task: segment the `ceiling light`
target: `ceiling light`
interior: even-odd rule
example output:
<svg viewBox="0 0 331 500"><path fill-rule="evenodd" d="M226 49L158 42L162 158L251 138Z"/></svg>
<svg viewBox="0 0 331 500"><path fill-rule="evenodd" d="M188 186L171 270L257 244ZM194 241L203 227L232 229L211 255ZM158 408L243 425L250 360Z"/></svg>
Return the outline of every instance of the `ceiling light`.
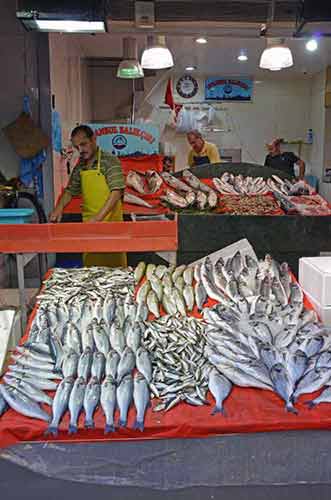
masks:
<svg viewBox="0 0 331 500"><path fill-rule="evenodd" d="M152 36L148 36L147 41L147 48L143 51L142 57L141 64L143 68L148 69L165 69L173 67L174 64L173 57L170 51L166 46L165 37L160 35L155 38Z"/></svg>
<svg viewBox="0 0 331 500"><path fill-rule="evenodd" d="M202 44L206 44L208 43L207 39L203 37L200 37L195 40L197 42L195 43Z"/></svg>
<svg viewBox="0 0 331 500"><path fill-rule="evenodd" d="M267 46L262 53L259 66L263 69L267 69L271 71L278 71L293 66L293 59L292 54L290 48L285 45L283 39L267 39Z"/></svg>
<svg viewBox="0 0 331 500"><path fill-rule="evenodd" d="M306 48L309 52L313 52L317 50L318 48L318 42L315 38L311 38L313 39L308 40L306 44Z"/></svg>
<svg viewBox="0 0 331 500"><path fill-rule="evenodd" d="M192 71L196 70L196 67L194 66L187 66L185 69L185 71Z"/></svg>
<svg viewBox="0 0 331 500"><path fill-rule="evenodd" d="M237 59L242 62L244 62L248 60L248 57L245 51L242 50L238 56Z"/></svg>
<svg viewBox="0 0 331 500"><path fill-rule="evenodd" d="M34 22L38 30L38 31L51 32L81 33L88 33L105 32L105 25L103 21L89 21L67 20L49 20L35 19Z"/></svg>
<svg viewBox="0 0 331 500"><path fill-rule="evenodd" d="M123 39L123 61L119 64L117 72L117 77L124 79L133 79L140 78L144 77L144 73L142 68L138 60L137 42L135 38L128 37Z"/></svg>

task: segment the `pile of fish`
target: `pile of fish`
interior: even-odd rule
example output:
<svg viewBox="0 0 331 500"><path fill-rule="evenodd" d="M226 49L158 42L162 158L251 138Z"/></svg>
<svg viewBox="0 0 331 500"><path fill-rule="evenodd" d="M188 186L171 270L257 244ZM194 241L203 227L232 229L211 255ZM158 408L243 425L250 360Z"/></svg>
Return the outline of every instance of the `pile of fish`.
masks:
<svg viewBox="0 0 331 500"><path fill-rule="evenodd" d="M272 196L257 195L253 196L243 195L239 196L227 195L223 195L220 200L220 205L219 210L220 212L232 215L272 215L279 212L280 207L277 201L274 200Z"/></svg>
<svg viewBox="0 0 331 500"><path fill-rule="evenodd" d="M205 344L204 331L204 324L201 319L190 317L178 317L167 315L160 318L150 322L144 334L144 345L151 355L153 367L153 373L152 378L154 393L160 401L153 409L153 411L168 411L182 401L195 406L199 406L210 403L206 400L208 388L208 379L205 372L210 366L203 353Z"/></svg>
<svg viewBox="0 0 331 500"><path fill-rule="evenodd" d="M164 171L161 175L165 183L173 189L171 190L167 189L164 196L160 196L160 200L171 206L172 208L179 209L195 208L201 211L208 210L212 210L216 208L218 204L218 197L216 192L210 187L202 182L188 170L184 170L182 176L183 181Z"/></svg>
<svg viewBox="0 0 331 500"><path fill-rule="evenodd" d="M282 398L288 411L296 413L294 405L300 395L313 392L331 384L331 332L318 322L315 311L304 309L302 290L296 282L292 282L288 267L286 263L280 265L267 255L264 261L258 262L248 256L243 257L238 251L233 257L226 260L220 259L213 265L207 257L199 267L200 281L207 296L217 301L217 305L203 310L203 317L207 324L205 331L207 342L204 353L214 368L209 375L209 387L218 401L217 406L222 411L222 403L229 394L232 384L244 387L253 387L274 391ZM322 401L331 401L331 391L328 387L310 406L314 405Z"/></svg>
<svg viewBox="0 0 331 500"><path fill-rule="evenodd" d="M69 433L77 432L78 418L84 408L85 414L85 428L93 428L95 411L100 405L106 418L105 432L114 431L114 417L116 405L119 409L119 426L126 426L128 411L133 401L137 412L135 427L143 431L145 411L149 403L149 384L151 380L151 364L148 353L141 344L148 312L144 305L138 306L133 298L134 276L131 269L89 268L91 269L69 270L55 269L50 278L45 282L43 291L39 298L39 308L32 324L27 342L22 347L18 347L0 386L0 411L5 411L9 406L23 415L50 421L48 432L57 435L59 423L68 410L70 414ZM52 417L40 407L40 402L52 406ZM53 400L43 390L56 391ZM138 370L133 378L134 368Z"/></svg>
<svg viewBox="0 0 331 500"><path fill-rule="evenodd" d="M138 172L132 170L128 172L126 179L126 185L134 190L138 193L143 195L146 194L153 194L157 192L161 187L163 183L162 178L159 173L153 170L149 170L144 173Z"/></svg>
<svg viewBox="0 0 331 500"><path fill-rule="evenodd" d="M175 315L178 313L182 316L186 316L188 312L193 310L195 302L193 283L193 267L182 265L177 267L171 266L148 264L144 262L140 262L135 270L135 275L136 283L140 284L136 296L136 300L140 307L147 305L148 310L158 319L161 314L161 304L166 314Z"/></svg>
<svg viewBox="0 0 331 500"><path fill-rule="evenodd" d="M242 174L236 175L228 172L224 172L221 177L213 177L213 183L217 191L222 194L243 195L263 195L269 192L276 192L284 195L305 194L309 194L309 189L305 183L303 182L290 181L286 179L282 179L275 175L273 175L265 181L262 177L255 177L240 175Z"/></svg>

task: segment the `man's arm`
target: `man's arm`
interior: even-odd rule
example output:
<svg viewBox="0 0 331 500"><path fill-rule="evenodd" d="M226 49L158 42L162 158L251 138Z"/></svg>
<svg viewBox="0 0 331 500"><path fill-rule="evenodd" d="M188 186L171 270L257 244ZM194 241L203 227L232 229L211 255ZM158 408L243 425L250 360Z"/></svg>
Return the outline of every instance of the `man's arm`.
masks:
<svg viewBox="0 0 331 500"><path fill-rule="evenodd" d="M297 162L297 163L299 167L299 179L303 179L305 174L305 162L302 160L300 158Z"/></svg>
<svg viewBox="0 0 331 500"><path fill-rule="evenodd" d="M188 155L188 164L191 168L194 164L193 159L193 151L191 150Z"/></svg>
<svg viewBox="0 0 331 500"><path fill-rule="evenodd" d="M106 202L102 208L99 212L99 213L92 217L88 222L102 222L106 217L113 209L119 200L122 198L123 192L122 190L115 190L110 193L110 194Z"/></svg>
<svg viewBox="0 0 331 500"><path fill-rule="evenodd" d="M209 159L211 164L215 163L219 163L221 161L219 153L217 146L213 144L211 148L210 147Z"/></svg>
<svg viewBox="0 0 331 500"><path fill-rule="evenodd" d="M72 195L69 191L65 190L59 200L56 206L50 214L49 217L49 221L52 222L60 222L62 217L63 211L66 205L70 202L72 198Z"/></svg>

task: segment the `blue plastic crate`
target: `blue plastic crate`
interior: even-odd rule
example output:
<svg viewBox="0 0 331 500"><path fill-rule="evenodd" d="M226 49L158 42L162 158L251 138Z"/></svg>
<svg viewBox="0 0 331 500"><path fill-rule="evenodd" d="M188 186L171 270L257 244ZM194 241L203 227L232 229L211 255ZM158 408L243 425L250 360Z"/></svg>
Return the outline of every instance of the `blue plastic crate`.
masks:
<svg viewBox="0 0 331 500"><path fill-rule="evenodd" d="M26 208L22 209L0 209L0 224L22 224L31 222L32 217L34 213L33 209Z"/></svg>

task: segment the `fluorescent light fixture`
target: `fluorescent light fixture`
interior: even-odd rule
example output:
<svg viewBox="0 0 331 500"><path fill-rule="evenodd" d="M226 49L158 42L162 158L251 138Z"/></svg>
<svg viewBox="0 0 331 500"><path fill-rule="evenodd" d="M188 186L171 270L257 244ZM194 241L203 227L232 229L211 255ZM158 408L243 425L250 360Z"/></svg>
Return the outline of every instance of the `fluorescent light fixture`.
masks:
<svg viewBox="0 0 331 500"><path fill-rule="evenodd" d="M117 77L124 79L130 79L143 78L144 74L143 70L138 60L138 54L136 38L128 37L123 39L123 61L119 64L117 72Z"/></svg>
<svg viewBox="0 0 331 500"><path fill-rule="evenodd" d="M196 70L196 66L187 66L186 68L185 66L185 71L192 71Z"/></svg>
<svg viewBox="0 0 331 500"><path fill-rule="evenodd" d="M318 42L315 38L311 38L313 39L308 40L306 44L306 47L307 51L311 52L315 52L318 48Z"/></svg>
<svg viewBox="0 0 331 500"><path fill-rule="evenodd" d="M245 51L243 50L241 51L240 52L240 53L237 58L239 61L244 62L248 60L248 57Z"/></svg>
<svg viewBox="0 0 331 500"><path fill-rule="evenodd" d="M293 59L291 51L289 47L284 44L284 40L280 39L267 39L268 46L264 50L261 56L259 67L263 69L267 69L271 71L277 71L288 68L293 66Z"/></svg>
<svg viewBox="0 0 331 500"><path fill-rule="evenodd" d="M200 37L195 40L197 42L195 43L202 44L206 44L208 43L207 39L203 37Z"/></svg>
<svg viewBox="0 0 331 500"><path fill-rule="evenodd" d="M155 38L152 36L148 36L147 41L147 47L144 51L142 55L141 66L145 69L165 69L173 67L174 65L173 57L170 51L166 46L165 37L160 35Z"/></svg>
<svg viewBox="0 0 331 500"><path fill-rule="evenodd" d="M49 20L35 19L34 22L36 26L39 31L50 32L80 33L88 33L105 32L105 25L103 21L90 21L68 20Z"/></svg>

